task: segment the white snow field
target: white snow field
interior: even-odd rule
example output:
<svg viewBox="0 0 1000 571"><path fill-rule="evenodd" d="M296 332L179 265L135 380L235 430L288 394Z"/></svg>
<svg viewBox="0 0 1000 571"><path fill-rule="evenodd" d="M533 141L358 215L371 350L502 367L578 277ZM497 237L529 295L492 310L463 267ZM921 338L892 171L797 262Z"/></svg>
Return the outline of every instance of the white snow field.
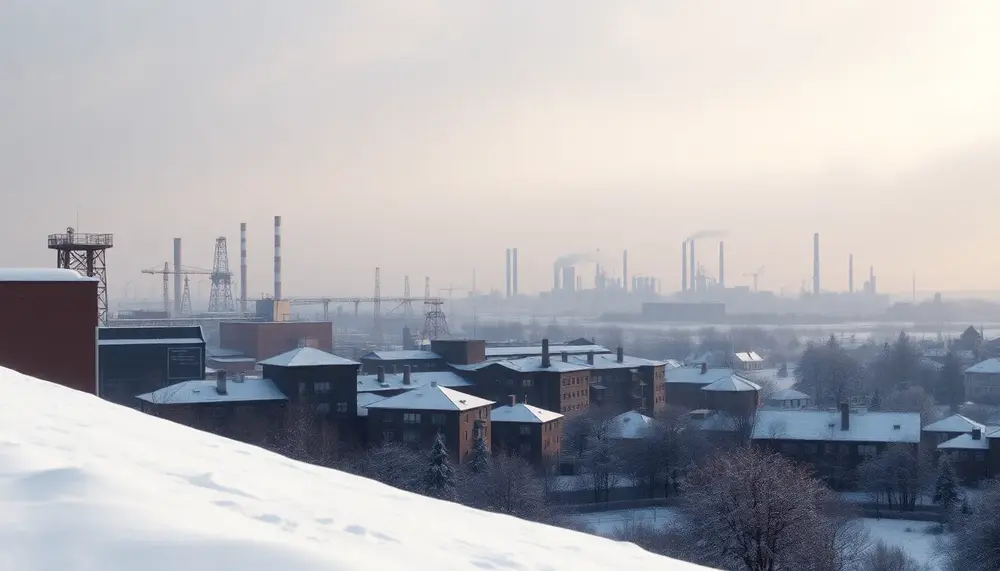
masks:
<svg viewBox="0 0 1000 571"><path fill-rule="evenodd" d="M610 569L692 571L703 568L653 555L631 545L429 499L344 473L303 464L263 450L190 429L65 388L0 368L0 569L22 571L314 571L410 569L457 570L541 570L606 571Z"/></svg>

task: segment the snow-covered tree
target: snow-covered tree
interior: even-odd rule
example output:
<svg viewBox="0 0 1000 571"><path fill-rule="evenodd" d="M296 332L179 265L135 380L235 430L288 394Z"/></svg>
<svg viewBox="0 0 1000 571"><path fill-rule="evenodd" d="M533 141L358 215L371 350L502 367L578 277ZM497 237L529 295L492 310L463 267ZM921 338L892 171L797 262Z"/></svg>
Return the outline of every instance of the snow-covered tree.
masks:
<svg viewBox="0 0 1000 571"><path fill-rule="evenodd" d="M454 500L456 496L456 475L450 461L449 454L442 435L439 433L432 447L430 455L430 463L425 473L424 480L424 489L426 494L432 497L449 500Z"/></svg>
<svg viewBox="0 0 1000 571"><path fill-rule="evenodd" d="M488 445L485 440L484 431L477 432L471 459L469 463L469 470L474 474L478 474L487 472L490 466L490 453Z"/></svg>
<svg viewBox="0 0 1000 571"><path fill-rule="evenodd" d="M936 480L933 501L941 505L945 510L947 515L960 501L959 487L953 467L947 456L942 456L939 462L937 479Z"/></svg>
<svg viewBox="0 0 1000 571"><path fill-rule="evenodd" d="M868 554L860 567L860 571L929 571L929 566L918 561L909 555L898 546L888 546L881 540Z"/></svg>

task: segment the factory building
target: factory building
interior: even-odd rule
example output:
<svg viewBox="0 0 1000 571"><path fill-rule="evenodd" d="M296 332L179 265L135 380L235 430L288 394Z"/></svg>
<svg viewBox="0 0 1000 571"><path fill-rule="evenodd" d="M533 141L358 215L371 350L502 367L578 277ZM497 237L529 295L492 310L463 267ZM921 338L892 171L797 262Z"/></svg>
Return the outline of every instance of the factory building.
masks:
<svg viewBox="0 0 1000 571"><path fill-rule="evenodd" d="M97 372L98 280L69 269L0 269L0 312L3 316L4 325L0 330L0 365L22 373L92 394L97 394Z"/></svg>
<svg viewBox="0 0 1000 571"><path fill-rule="evenodd" d="M133 407L138 406L136 395L149 393L179 382L205 379L206 356L204 335L200 326L185 327L103 327L98 330L98 395L102 398L120 405Z"/></svg>
<svg viewBox="0 0 1000 571"><path fill-rule="evenodd" d="M262 361L300 347L308 347L332 353L333 337L333 324L328 321L318 322L292 321L276 322L246 321L220 322L220 348L240 353L243 356Z"/></svg>

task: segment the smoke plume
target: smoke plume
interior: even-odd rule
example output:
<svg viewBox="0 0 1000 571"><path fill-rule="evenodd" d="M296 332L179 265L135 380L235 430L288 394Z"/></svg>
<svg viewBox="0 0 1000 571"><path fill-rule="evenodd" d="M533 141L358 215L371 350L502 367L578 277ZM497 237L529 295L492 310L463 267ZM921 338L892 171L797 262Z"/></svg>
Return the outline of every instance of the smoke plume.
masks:
<svg viewBox="0 0 1000 571"><path fill-rule="evenodd" d="M726 231L720 230L702 230L695 233L688 237L685 241L689 241L706 238L720 238L726 236Z"/></svg>

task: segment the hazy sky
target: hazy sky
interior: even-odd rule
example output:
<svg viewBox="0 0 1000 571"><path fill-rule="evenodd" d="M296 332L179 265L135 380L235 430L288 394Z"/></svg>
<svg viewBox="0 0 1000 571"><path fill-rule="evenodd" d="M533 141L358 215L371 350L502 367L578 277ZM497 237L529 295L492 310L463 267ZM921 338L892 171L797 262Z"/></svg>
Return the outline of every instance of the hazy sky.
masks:
<svg viewBox="0 0 1000 571"><path fill-rule="evenodd" d="M285 295L369 293L375 265L382 266L384 294L400 294L407 273L417 293L428 274L436 285L469 286L476 267L479 288L503 286L504 247L519 246L522 292L550 287L552 260L561 253L599 248L615 257L628 247L631 270L661 277L669 289L679 286L680 240L699 229L726 229L728 284L752 282L741 275L765 264L762 289L796 288L811 276L812 232L822 233L825 289L846 288L847 254L854 251L858 273L875 263L881 290L909 290L911 271L917 270L920 289L1000 289L995 249L1000 239L1000 33L1000 4L994 0L682 1L271 1L232 0L88 1L7 0L0 2L0 183L5 204L0 211L0 265L50 266L44 235L78 223L82 231L116 233L116 246L108 257L113 295L129 281L143 293L158 292L158 279L138 272L171 259L171 238L183 237L185 264L210 268L214 236L229 237L231 267L238 269L238 223L249 223L250 294L271 291L271 216L282 214ZM700 243L702 258L715 274L715 240Z"/></svg>

